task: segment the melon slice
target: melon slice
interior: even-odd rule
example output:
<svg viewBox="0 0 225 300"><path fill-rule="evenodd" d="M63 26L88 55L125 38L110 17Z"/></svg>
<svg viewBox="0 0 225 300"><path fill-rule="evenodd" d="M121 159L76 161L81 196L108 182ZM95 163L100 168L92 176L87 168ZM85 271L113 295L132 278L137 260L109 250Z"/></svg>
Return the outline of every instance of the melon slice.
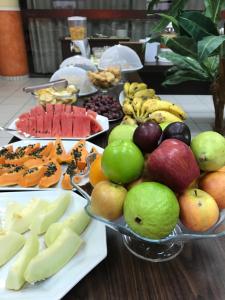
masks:
<svg viewBox="0 0 225 300"><path fill-rule="evenodd" d="M54 241L55 241L64 228L68 226L69 228L79 235L84 231L90 222L90 218L87 214L84 209L82 209L72 214L62 222L54 223L49 227L45 235L45 242L48 248Z"/></svg>
<svg viewBox="0 0 225 300"><path fill-rule="evenodd" d="M4 265L8 260L9 260L21 249L25 242L25 238L20 234L16 232L11 231L7 232L5 231L1 231L0 234L0 266Z"/></svg>
<svg viewBox="0 0 225 300"><path fill-rule="evenodd" d="M9 230L15 231L19 233L23 233L27 231L34 218L44 211L50 204L46 201L37 198L33 198L23 209L16 211L15 211L9 215L6 214L6 221L7 219L6 225L6 229Z"/></svg>
<svg viewBox="0 0 225 300"><path fill-rule="evenodd" d="M70 228L66 227L61 233L55 241L51 246L43 250L36 256L31 260L24 274L25 280L30 283L34 283L48 278L58 272L76 253L79 249L83 242L83 241L77 234L73 232Z"/></svg>
<svg viewBox="0 0 225 300"><path fill-rule="evenodd" d="M35 216L29 228L35 233L39 235L45 233L51 224L57 221L64 213L68 206L70 202L72 197L71 193L67 192L69 193L64 193L59 196L53 203L49 204L47 208L43 211Z"/></svg>
<svg viewBox="0 0 225 300"><path fill-rule="evenodd" d="M24 273L31 259L37 255L39 250L39 241L36 235L31 234L27 239L23 248L20 253L18 258L9 271L8 274L6 281L6 287L7 289L18 290L24 285L25 281L24 277Z"/></svg>

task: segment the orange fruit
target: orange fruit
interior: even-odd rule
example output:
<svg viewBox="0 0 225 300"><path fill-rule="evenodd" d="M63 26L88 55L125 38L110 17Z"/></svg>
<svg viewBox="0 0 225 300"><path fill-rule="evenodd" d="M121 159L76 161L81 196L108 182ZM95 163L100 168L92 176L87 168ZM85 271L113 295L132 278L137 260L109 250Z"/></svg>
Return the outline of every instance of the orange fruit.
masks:
<svg viewBox="0 0 225 300"><path fill-rule="evenodd" d="M91 165L90 167L89 176L89 180L92 186L95 186L98 182L102 181L107 180L107 178L104 174L102 169L101 166L102 155L98 155L97 157Z"/></svg>
<svg viewBox="0 0 225 300"><path fill-rule="evenodd" d="M212 196L215 200L220 209L224 209L225 207L225 172L219 170L221 170L220 168L218 171L214 172L210 172L201 178L199 184L199 188L203 190Z"/></svg>

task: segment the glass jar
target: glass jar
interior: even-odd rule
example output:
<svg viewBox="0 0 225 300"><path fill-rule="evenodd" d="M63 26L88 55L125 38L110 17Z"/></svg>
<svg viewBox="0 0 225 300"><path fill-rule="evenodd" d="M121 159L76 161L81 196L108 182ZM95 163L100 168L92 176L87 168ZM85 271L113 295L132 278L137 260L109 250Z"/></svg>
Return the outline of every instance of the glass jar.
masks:
<svg viewBox="0 0 225 300"><path fill-rule="evenodd" d="M85 17L75 16L71 16L73 17L68 17L69 33L70 31L71 40L84 40L87 36L87 18Z"/></svg>

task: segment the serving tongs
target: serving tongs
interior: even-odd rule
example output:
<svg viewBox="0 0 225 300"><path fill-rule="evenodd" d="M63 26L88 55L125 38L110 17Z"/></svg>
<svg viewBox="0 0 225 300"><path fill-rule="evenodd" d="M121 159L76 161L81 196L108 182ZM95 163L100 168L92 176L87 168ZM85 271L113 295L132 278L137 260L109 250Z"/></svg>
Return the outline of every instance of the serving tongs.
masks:
<svg viewBox="0 0 225 300"><path fill-rule="evenodd" d="M44 89L46 88L50 88L50 87L55 89L56 91L61 90L67 87L68 85L68 81L65 79L61 79L59 80L51 81L51 82L39 85L25 87L24 86L23 91L27 93L32 93L38 90Z"/></svg>

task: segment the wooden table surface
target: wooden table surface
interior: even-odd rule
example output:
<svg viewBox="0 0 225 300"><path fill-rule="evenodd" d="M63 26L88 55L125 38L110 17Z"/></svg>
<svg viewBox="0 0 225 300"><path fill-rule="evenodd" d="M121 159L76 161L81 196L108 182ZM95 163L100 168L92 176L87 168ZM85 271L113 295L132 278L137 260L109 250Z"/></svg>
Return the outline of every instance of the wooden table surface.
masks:
<svg viewBox="0 0 225 300"><path fill-rule="evenodd" d="M157 263L148 262L138 258L129 252L123 243L122 238L118 233L107 227L107 243L108 253L106 258L83 278L68 294L63 297L63 300L139 300L158 299L167 300L185 299L190 300L194 299L225 300L225 238L217 239L211 239L187 242L182 251L177 257L167 262ZM107 137L109 133L105 133L90 140L92 142L104 148L107 143ZM119 123L110 123L110 129ZM12 142L17 139L13 138Z"/></svg>

